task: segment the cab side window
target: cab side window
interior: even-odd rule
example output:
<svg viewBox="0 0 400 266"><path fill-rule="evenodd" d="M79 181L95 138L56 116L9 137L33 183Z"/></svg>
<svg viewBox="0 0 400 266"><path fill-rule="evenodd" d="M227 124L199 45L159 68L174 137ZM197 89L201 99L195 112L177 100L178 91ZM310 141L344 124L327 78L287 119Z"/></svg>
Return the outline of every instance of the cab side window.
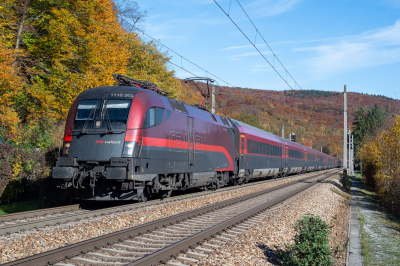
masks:
<svg viewBox="0 0 400 266"><path fill-rule="evenodd" d="M163 108L153 107L149 109L147 113L144 121L143 128L148 128L161 124L163 120L164 110Z"/></svg>
<svg viewBox="0 0 400 266"><path fill-rule="evenodd" d="M164 110L165 109L159 108L156 107L155 110L156 108L156 125L157 125L161 124L163 120Z"/></svg>

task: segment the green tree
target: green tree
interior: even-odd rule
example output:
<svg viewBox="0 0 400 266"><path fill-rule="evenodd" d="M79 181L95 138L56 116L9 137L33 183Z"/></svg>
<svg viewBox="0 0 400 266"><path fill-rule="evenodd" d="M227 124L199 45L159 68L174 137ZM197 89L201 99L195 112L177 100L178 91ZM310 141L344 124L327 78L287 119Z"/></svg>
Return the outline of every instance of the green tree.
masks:
<svg viewBox="0 0 400 266"><path fill-rule="evenodd" d="M364 107L359 107L355 116L355 119L353 123L354 147L355 145L355 158L357 159L362 146L363 146L370 131L370 126L368 120L368 114L365 109Z"/></svg>
<svg viewBox="0 0 400 266"><path fill-rule="evenodd" d="M385 117L383 112L379 106L375 103L374 107L367 111L364 107L359 107L356 113L354 122L353 123L353 129L355 152L355 157L356 161L360 161L360 152L362 148L365 144L367 140L371 137L375 136L378 131L384 126L385 122Z"/></svg>
<svg viewBox="0 0 400 266"><path fill-rule="evenodd" d="M385 123L385 117L383 112L379 105L375 103L374 107L368 112L368 117L370 129L370 135L374 136L384 125Z"/></svg>
<svg viewBox="0 0 400 266"><path fill-rule="evenodd" d="M260 123L257 117L251 114L245 113L241 113L239 116L235 117L235 119L242 122L260 129L264 130L264 129Z"/></svg>

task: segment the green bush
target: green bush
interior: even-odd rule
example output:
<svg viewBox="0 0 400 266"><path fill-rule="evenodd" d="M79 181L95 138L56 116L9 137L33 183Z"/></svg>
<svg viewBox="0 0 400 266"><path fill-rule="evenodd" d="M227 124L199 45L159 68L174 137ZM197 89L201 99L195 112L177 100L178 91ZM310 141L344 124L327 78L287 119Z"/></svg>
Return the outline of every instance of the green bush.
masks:
<svg viewBox="0 0 400 266"><path fill-rule="evenodd" d="M25 201L38 200L42 201L41 205L44 207L52 207L72 203L74 196L71 189L61 190L56 187L56 181L51 176L51 168L55 166L58 154L58 146L49 147L46 152L40 152L34 149L18 148L10 144L0 145L0 205L7 206Z"/></svg>
<svg viewBox="0 0 400 266"><path fill-rule="evenodd" d="M328 266L334 264L329 246L329 226L319 217L312 214L307 214L297 221L295 228L296 233L295 239L295 243L287 248L287 249L280 254L283 265L303 266L306 265L321 265Z"/></svg>
<svg viewBox="0 0 400 266"><path fill-rule="evenodd" d="M341 174L340 175L340 180L339 180L343 187L343 188L346 192L350 192L351 188L352 181L351 176L348 175L344 173L343 173Z"/></svg>

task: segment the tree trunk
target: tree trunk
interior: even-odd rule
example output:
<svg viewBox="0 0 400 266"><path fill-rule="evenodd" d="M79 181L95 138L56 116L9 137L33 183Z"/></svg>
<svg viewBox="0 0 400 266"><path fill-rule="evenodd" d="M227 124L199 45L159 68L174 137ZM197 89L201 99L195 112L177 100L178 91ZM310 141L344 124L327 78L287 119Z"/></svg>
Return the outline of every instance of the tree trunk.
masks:
<svg viewBox="0 0 400 266"><path fill-rule="evenodd" d="M26 21L26 14L29 8L30 0L25 0L25 4L23 8L22 15L22 17L20 21L18 30L16 43L15 45L15 49L19 49L20 44L22 40L22 35L24 30L24 26Z"/></svg>

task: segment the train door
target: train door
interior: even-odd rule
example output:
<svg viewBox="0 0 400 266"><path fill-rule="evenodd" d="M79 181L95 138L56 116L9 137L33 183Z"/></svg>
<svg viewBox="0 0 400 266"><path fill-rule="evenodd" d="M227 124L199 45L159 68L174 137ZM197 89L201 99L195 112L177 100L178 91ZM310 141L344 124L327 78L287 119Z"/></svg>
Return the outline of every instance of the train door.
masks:
<svg viewBox="0 0 400 266"><path fill-rule="evenodd" d="M190 117L188 117L188 157L189 166L193 166L194 164L195 149L194 136L194 118Z"/></svg>
<svg viewBox="0 0 400 266"><path fill-rule="evenodd" d="M282 164L282 168L285 169L289 166L287 166L288 164L287 160L288 154L288 148L285 143L283 143L282 154L283 152Z"/></svg>
<svg viewBox="0 0 400 266"><path fill-rule="evenodd" d="M244 164L246 161L246 155L245 151L246 147L246 139L245 135L241 135L240 142L240 148L241 160Z"/></svg>
<svg viewBox="0 0 400 266"><path fill-rule="evenodd" d="M281 147L281 165L283 170L285 168L284 164L285 165L284 161L285 155L285 147L284 142L282 142Z"/></svg>

